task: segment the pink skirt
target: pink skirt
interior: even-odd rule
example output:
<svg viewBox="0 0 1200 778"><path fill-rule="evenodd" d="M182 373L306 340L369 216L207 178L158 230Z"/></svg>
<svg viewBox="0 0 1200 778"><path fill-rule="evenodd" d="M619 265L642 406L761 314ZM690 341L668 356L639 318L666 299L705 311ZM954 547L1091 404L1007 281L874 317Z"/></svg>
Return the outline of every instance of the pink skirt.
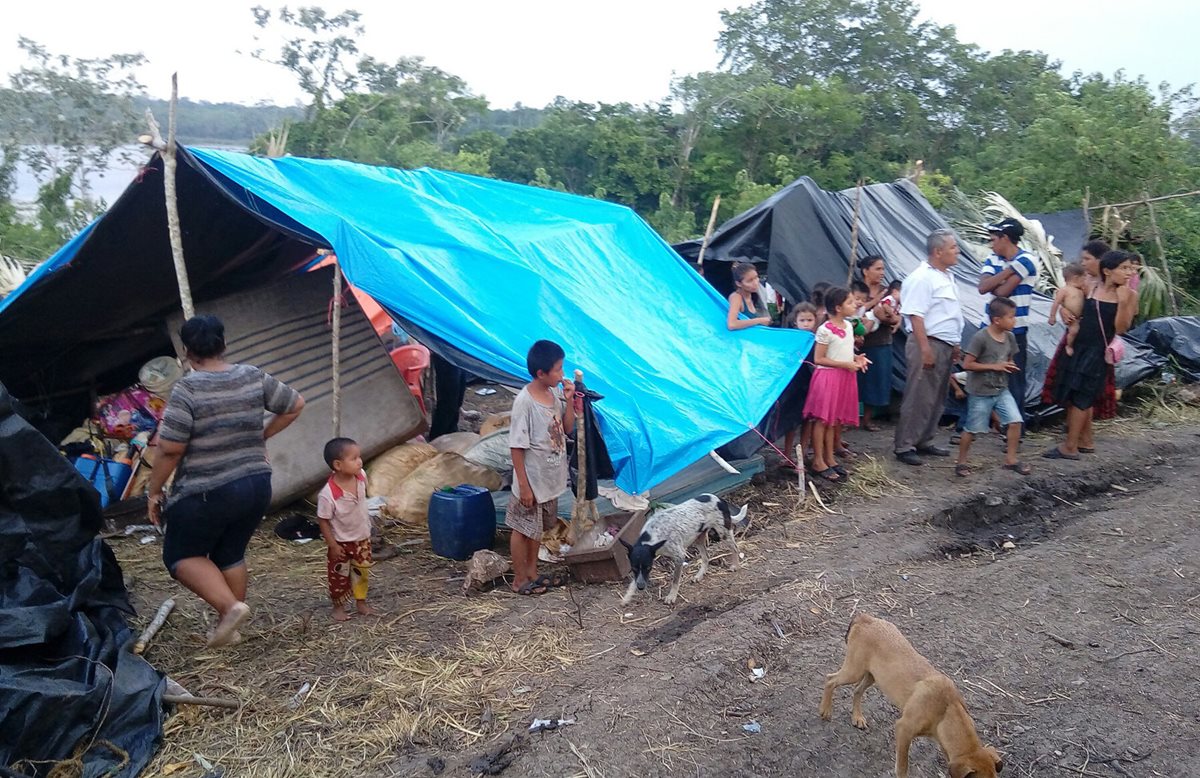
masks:
<svg viewBox="0 0 1200 778"><path fill-rule="evenodd" d="M857 379L854 371L837 368L817 367L812 378L803 414L806 420L816 420L828 425L859 426L859 408Z"/></svg>

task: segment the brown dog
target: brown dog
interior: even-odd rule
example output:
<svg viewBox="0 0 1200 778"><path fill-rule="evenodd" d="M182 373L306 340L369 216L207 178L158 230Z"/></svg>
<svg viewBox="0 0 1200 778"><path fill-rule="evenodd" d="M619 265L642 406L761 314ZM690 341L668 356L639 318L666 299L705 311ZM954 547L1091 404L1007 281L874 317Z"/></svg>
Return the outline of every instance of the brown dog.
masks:
<svg viewBox="0 0 1200 778"><path fill-rule="evenodd" d="M819 712L823 720L831 719L833 691L839 687L855 684L851 720L855 727L866 730L867 724L861 708L863 694L873 684L878 684L888 699L902 711L896 724L896 778L907 778L909 746L914 738L921 736L936 739L946 756L952 778L994 778L1003 769L1003 761L994 747L982 745L960 694L950 678L936 670L908 641L892 623L860 612L852 619L846 636L847 648L845 661L839 671L827 676Z"/></svg>

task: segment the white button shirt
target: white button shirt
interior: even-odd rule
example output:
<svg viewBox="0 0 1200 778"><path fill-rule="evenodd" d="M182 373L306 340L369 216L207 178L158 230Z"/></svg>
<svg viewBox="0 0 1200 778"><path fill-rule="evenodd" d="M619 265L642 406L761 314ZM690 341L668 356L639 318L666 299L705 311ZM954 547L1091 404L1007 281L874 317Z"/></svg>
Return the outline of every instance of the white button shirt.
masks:
<svg viewBox="0 0 1200 778"><path fill-rule="evenodd" d="M913 333L911 315L923 317L926 335L950 344L959 344L964 326L964 317L957 296L956 284L950 272L935 269L927 261L923 261L916 270L904 279L901 295L901 309L906 333Z"/></svg>

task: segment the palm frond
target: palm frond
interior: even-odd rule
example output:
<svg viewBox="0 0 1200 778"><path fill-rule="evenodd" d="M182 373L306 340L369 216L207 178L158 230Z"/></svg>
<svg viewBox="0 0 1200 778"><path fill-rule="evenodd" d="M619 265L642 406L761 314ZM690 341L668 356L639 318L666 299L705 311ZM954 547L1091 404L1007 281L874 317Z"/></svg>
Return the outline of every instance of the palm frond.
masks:
<svg viewBox="0 0 1200 778"><path fill-rule="evenodd" d="M990 255L989 238L985 225L1009 218L1017 220L1026 229L1020 245L1034 257L1038 267L1038 277L1034 288L1044 292L1055 289L1062 284L1062 252L1053 242L1052 236L1048 235L1040 221L1028 219L1005 198L996 192L981 191L977 198L973 198L956 189L948 197L949 210L953 212L952 223L975 256L981 260Z"/></svg>
<svg viewBox="0 0 1200 778"><path fill-rule="evenodd" d="M1167 315L1170 308L1169 291L1163 274L1157 269L1143 264L1141 268L1139 285L1137 291L1138 295L1139 317L1143 320L1158 318Z"/></svg>
<svg viewBox="0 0 1200 778"><path fill-rule="evenodd" d="M1062 271L1062 251L1055 246L1043 227L1040 221L1028 219L1000 194L993 192L982 192L983 210L987 215L993 216L992 222L1007 218L1014 218L1026 229L1020 246L1030 252L1038 262L1038 282L1034 285L1040 292L1055 289L1063 284Z"/></svg>
<svg viewBox="0 0 1200 778"><path fill-rule="evenodd" d="M26 271L21 262L11 257L0 255L0 298L7 296L22 284L26 277Z"/></svg>

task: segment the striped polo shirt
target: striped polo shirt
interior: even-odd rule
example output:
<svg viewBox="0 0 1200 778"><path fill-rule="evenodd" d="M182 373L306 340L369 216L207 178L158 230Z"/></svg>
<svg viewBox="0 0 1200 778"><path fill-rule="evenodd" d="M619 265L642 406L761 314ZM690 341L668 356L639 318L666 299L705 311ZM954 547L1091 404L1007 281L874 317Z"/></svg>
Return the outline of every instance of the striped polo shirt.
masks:
<svg viewBox="0 0 1200 778"><path fill-rule="evenodd" d="M1027 331L1029 313L1034 291L1033 284L1037 277L1037 265L1031 255L1022 248L1011 260L1007 260L994 253L987 258L982 267L981 274L985 276L994 275L1001 272L1010 265L1020 276L1021 280L1009 297L1016 306L1016 325L1013 332L1019 334ZM989 302L994 295L985 295L985 302ZM988 322L985 309L985 318L981 326L987 326Z"/></svg>
<svg viewBox="0 0 1200 778"><path fill-rule="evenodd" d="M187 495L206 492L246 476L272 472L266 457L264 433L264 410L277 414L288 412L294 407L299 396L297 392L257 367L236 364L223 371L193 371L178 381L173 388L159 431L162 440L186 444L187 448L177 467L171 497L172 501Z"/></svg>

